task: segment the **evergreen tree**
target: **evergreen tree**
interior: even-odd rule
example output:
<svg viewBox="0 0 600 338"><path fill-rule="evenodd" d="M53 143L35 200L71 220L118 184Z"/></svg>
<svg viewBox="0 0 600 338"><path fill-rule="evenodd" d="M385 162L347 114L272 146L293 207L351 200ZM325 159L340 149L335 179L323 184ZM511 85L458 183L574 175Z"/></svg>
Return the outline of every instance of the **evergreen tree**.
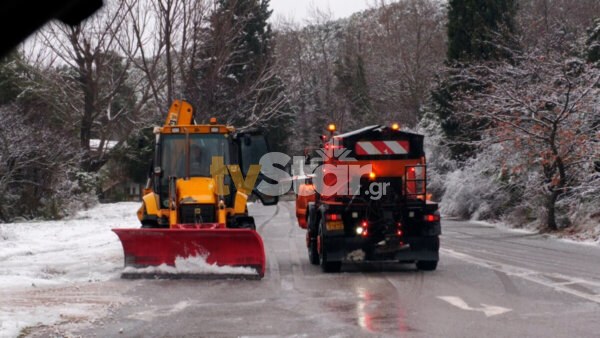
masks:
<svg viewBox="0 0 600 338"><path fill-rule="evenodd" d="M600 61L600 18L597 18L594 22L593 27L588 30L588 38L586 43L587 51L587 58L589 62L595 63Z"/></svg>
<svg viewBox="0 0 600 338"><path fill-rule="evenodd" d="M232 42L234 52L232 53L228 67L228 73L234 76L241 83L245 83L254 79L258 76L260 69L271 64L272 58L272 34L271 27L267 21L273 12L268 9L269 5L269 0L219 0L220 8L215 15L224 17L234 29L238 27L242 29L237 30Z"/></svg>
<svg viewBox="0 0 600 338"><path fill-rule="evenodd" d="M194 104L201 116L218 116L221 121L241 127L275 130L283 136L290 135L285 131L292 123L284 123L284 115L291 115L285 94L283 82L276 73L274 66L275 62L273 34L268 20L272 12L269 8L269 0L219 0L210 21L211 25L208 32L208 47L205 54L201 56L201 69L199 70L201 101ZM272 140L272 144L280 144L285 140Z"/></svg>
<svg viewBox="0 0 600 338"><path fill-rule="evenodd" d="M18 74L21 70L20 62L20 56L16 53L12 53L0 60L0 105L4 105L13 101L17 98L21 91Z"/></svg>
<svg viewBox="0 0 600 338"><path fill-rule="evenodd" d="M515 23L514 18L516 14L517 5L515 0L450 0L448 14L448 46L447 57L449 61L477 61L509 58L510 54L505 47L514 47L511 38L515 31Z"/></svg>
<svg viewBox="0 0 600 338"><path fill-rule="evenodd" d="M369 120L369 116L373 110L370 100L363 59L361 55L350 55L346 54L336 62L336 66L335 75L337 79L336 91L347 99L350 114L353 119L355 125L359 126L364 124Z"/></svg>
<svg viewBox="0 0 600 338"><path fill-rule="evenodd" d="M129 136L125 145L114 152L111 165L119 168L114 170L119 171L123 171L126 176L130 178L135 182L141 184L145 183L148 177L149 171L149 167L153 159L154 153L154 142L155 136L153 132L153 128L145 128Z"/></svg>
<svg viewBox="0 0 600 338"><path fill-rule="evenodd" d="M461 76L463 68L475 63L489 61L510 59L512 55L510 51L517 48L513 38L515 31L515 19L517 4L515 0L450 0L448 6L448 43L447 58L450 68L447 73L443 75L438 85L432 92L432 105L434 113L439 119L454 159L461 161L475 155L475 147L471 144L479 139L479 130L488 123L484 120L474 121L458 117L455 113L453 101L458 93L468 91L477 91L481 89L481 84Z"/></svg>

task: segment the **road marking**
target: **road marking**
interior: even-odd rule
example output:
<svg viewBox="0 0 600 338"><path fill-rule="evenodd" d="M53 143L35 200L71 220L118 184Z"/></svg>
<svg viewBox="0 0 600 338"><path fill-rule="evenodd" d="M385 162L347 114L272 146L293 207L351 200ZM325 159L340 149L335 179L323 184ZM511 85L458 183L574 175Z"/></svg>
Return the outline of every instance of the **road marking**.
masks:
<svg viewBox="0 0 600 338"><path fill-rule="evenodd" d="M267 224L275 218L279 213L280 209L279 210L279 205L276 205L274 214L272 215L265 221L260 225L257 228L258 231L261 232Z"/></svg>
<svg viewBox="0 0 600 338"><path fill-rule="evenodd" d="M496 271L500 271L510 276L516 277L562 292L590 301L600 304L600 294L590 294L568 287L576 284L583 284L595 287L600 287L600 283L579 278L570 277L556 273L544 273L537 271L475 257L449 249L441 248L440 252L447 255L469 263L488 268ZM547 276L551 276L565 280L561 282L549 282Z"/></svg>
<svg viewBox="0 0 600 338"><path fill-rule="evenodd" d="M487 318L499 315L512 311L512 309L505 308L503 307L484 304L479 304L483 307L479 308L474 308L468 305L464 300L459 297L453 296L438 296L438 298L445 301L454 306L466 311L472 311L483 312Z"/></svg>

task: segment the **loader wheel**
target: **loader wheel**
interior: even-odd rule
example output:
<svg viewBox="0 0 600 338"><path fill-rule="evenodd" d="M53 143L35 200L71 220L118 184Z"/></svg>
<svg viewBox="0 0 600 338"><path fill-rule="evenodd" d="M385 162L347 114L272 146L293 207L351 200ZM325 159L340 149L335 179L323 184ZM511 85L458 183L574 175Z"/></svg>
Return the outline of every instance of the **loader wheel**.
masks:
<svg viewBox="0 0 600 338"><path fill-rule="evenodd" d="M253 217L249 216L235 216L230 218L229 218L227 222L229 228L241 229L245 229L256 230L256 227L255 222Z"/></svg>
<svg viewBox="0 0 600 338"><path fill-rule="evenodd" d="M153 221L142 221L142 223L141 228L150 229L154 229L161 228L157 222Z"/></svg>
<svg viewBox="0 0 600 338"><path fill-rule="evenodd" d="M319 235L321 246L321 252L319 257L319 261L322 271L328 273L335 273L340 271L341 269L342 262L338 261L328 261L327 256L325 239L322 233L322 225L319 228Z"/></svg>
<svg viewBox="0 0 600 338"><path fill-rule="evenodd" d="M307 232L308 242L309 242L308 247L308 254L309 260L312 265L319 265L320 263L320 259L317 244L317 239L316 237L312 237L310 236L310 232Z"/></svg>
<svg viewBox="0 0 600 338"><path fill-rule="evenodd" d="M417 269L424 271L432 271L436 270L438 263L438 261L417 261L416 265Z"/></svg>
<svg viewBox="0 0 600 338"><path fill-rule="evenodd" d="M239 228L242 229L248 229L256 231L256 227L254 223L245 223L241 224Z"/></svg>

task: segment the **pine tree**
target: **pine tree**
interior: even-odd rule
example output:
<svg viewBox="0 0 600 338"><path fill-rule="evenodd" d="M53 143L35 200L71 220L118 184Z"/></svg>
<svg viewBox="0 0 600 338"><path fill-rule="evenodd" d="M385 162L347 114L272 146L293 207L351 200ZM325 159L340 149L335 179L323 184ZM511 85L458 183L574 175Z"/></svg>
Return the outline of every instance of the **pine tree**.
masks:
<svg viewBox="0 0 600 338"><path fill-rule="evenodd" d="M211 18L206 54L201 56L203 60L207 60L200 71L201 90L202 96L197 108L209 115L218 115L231 123L244 123L246 117L242 112L249 104L252 98L250 89L260 76L272 64L272 34L270 26L267 21L271 14L268 8L269 0L219 0L216 9Z"/></svg>
<svg viewBox="0 0 600 338"><path fill-rule="evenodd" d="M450 0L448 15L448 46L447 57L449 61L477 61L509 58L510 54L505 47L515 47L510 38L515 31L515 23L514 19L517 8L516 0Z"/></svg>
<svg viewBox="0 0 600 338"><path fill-rule="evenodd" d="M593 27L588 30L588 38L586 42L587 52L587 58L589 62L595 63L600 61L600 18L597 18L594 22Z"/></svg>
<svg viewBox="0 0 600 338"><path fill-rule="evenodd" d="M511 59L512 55L511 51L518 48L513 38L515 31L515 25L514 18L516 14L517 4L515 0L450 0L448 12L448 40L447 61L450 67L447 73L441 78L439 83L432 93L432 104L434 113L439 119L454 159L462 161L474 156L475 148L472 143L479 140L479 130L486 126L487 120L474 121L462 119L455 115L453 100L458 93L466 91L479 91L481 84L464 78L461 74L463 68L475 63Z"/></svg>
<svg viewBox="0 0 600 338"><path fill-rule="evenodd" d="M11 102L15 100L21 92L19 82L18 74L20 71L21 66L19 66L20 62L20 56L16 53L12 53L0 60L0 106Z"/></svg>
<svg viewBox="0 0 600 338"><path fill-rule="evenodd" d="M369 94L364 65L364 61L361 55L350 55L346 54L339 59L335 64L336 68L335 73L337 80L336 90L340 95L345 97L349 105L349 111L355 125L359 126L367 123L369 116L373 111ZM348 127L351 127L352 123Z"/></svg>
<svg viewBox="0 0 600 338"><path fill-rule="evenodd" d="M231 62L228 68L228 73L234 76L241 83L245 83L254 79L259 75L258 73L262 67L270 64L272 52L272 34L271 27L267 21L273 12L268 9L269 4L269 0L220 0L220 9L216 15L221 16L230 21L231 26L241 28L237 33L232 42L234 51L230 60Z"/></svg>
<svg viewBox="0 0 600 338"><path fill-rule="evenodd" d="M290 126L288 119L290 109L285 94L283 82L275 72L275 63L273 33L268 20L272 12L269 8L269 0L219 0L216 9L211 18L211 25L208 35L208 47L206 53L201 56L202 66L199 70L201 101L195 104L200 116L217 116L224 122L240 127L258 128L278 131L269 134L273 137L277 134L287 135L286 126ZM282 143L282 140L272 140L274 144Z"/></svg>

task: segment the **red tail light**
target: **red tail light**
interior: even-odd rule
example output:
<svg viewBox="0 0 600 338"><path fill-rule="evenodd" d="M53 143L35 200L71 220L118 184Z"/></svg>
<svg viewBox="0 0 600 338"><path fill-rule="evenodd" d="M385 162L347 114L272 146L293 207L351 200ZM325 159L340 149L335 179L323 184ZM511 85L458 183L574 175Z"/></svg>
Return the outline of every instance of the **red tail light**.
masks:
<svg viewBox="0 0 600 338"><path fill-rule="evenodd" d="M326 220L331 221L337 221L342 220L342 215L338 214L326 214Z"/></svg>
<svg viewBox="0 0 600 338"><path fill-rule="evenodd" d="M429 214L431 215L426 215L424 216L424 220L427 222L435 222L440 221L440 217L441 216L437 215Z"/></svg>
<svg viewBox="0 0 600 338"><path fill-rule="evenodd" d="M367 237L368 235L368 222L366 220L361 222L362 231L361 236L363 237Z"/></svg>
<svg viewBox="0 0 600 338"><path fill-rule="evenodd" d="M329 187L334 187L337 183L337 176L333 173L325 173L325 170L324 172L323 181L324 185L328 186Z"/></svg>

